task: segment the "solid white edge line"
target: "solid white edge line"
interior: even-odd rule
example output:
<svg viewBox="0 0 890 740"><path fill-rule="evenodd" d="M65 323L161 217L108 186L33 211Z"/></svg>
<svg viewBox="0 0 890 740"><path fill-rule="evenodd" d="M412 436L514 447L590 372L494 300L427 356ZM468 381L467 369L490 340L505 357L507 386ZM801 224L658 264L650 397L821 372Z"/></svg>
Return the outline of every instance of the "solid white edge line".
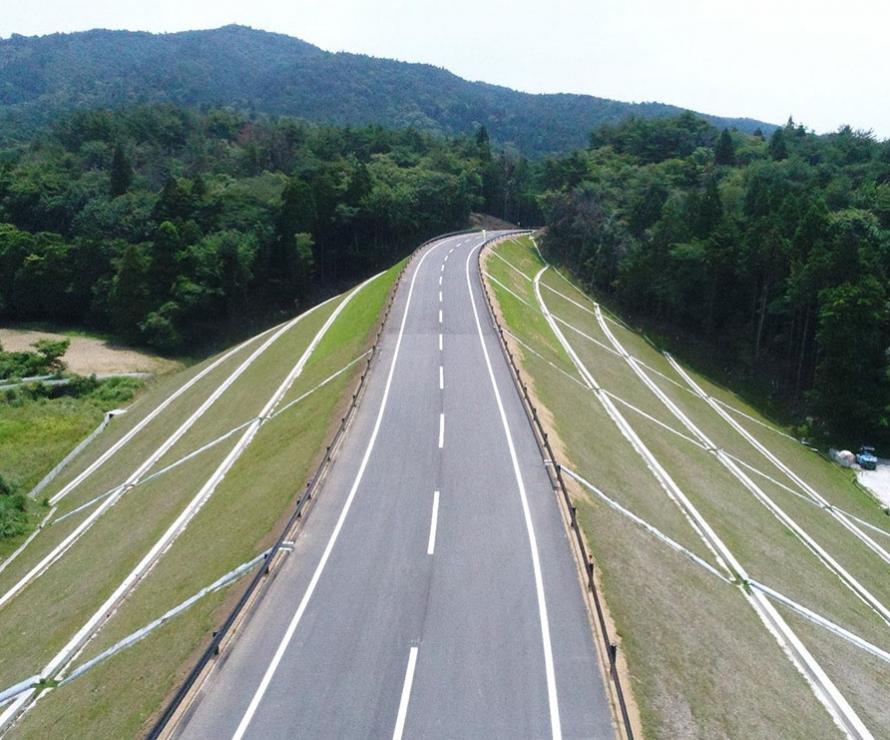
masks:
<svg viewBox="0 0 890 740"><path fill-rule="evenodd" d="M443 243L439 242L422 255L412 277L400 327L380 406L370 438L352 486L320 560L315 570L305 593L278 647L233 736L233 740L240 740L244 735L265 693L304 614L341 531L364 474L380 428L388 399L403 337L416 280L425 258Z"/></svg>
<svg viewBox="0 0 890 740"><path fill-rule="evenodd" d="M444 413L440 413L439 420L439 431L438 446L441 450L444 446L444 426L445 418Z"/></svg>
<svg viewBox="0 0 890 740"><path fill-rule="evenodd" d="M434 493L432 508L431 522L428 542L427 553L429 555L433 555L434 551L437 528L437 521L439 506L439 501L440 493L437 489Z"/></svg>
<svg viewBox="0 0 890 740"><path fill-rule="evenodd" d="M542 638L551 729L551 736L556 739L562 736L548 615L543 583L543 579L534 528L527 496L517 454L485 341L474 297L470 275L470 262L474 254L482 245L480 244L469 252L465 266L466 278L470 301L485 362L503 427L519 492L530 547Z"/></svg>
<svg viewBox="0 0 890 740"><path fill-rule="evenodd" d="M414 674L416 666L418 647L412 646L409 653L409 658L402 690L396 721L392 736L394 740L401 740L404 731Z"/></svg>

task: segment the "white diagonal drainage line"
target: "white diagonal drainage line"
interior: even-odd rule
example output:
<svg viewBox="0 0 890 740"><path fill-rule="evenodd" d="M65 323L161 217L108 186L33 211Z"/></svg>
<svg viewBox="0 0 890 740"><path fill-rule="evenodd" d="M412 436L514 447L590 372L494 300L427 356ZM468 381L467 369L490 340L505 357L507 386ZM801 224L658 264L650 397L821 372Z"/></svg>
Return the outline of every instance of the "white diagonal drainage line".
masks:
<svg viewBox="0 0 890 740"><path fill-rule="evenodd" d="M826 499L804 481L744 428L714 401L669 354L665 352L665 356L677 372L692 389L719 415L752 446L807 494L820 504L826 511L886 563L890 564L890 553L841 513ZM846 582L849 578L852 587L890 624L890 611L873 596L856 583L849 574L842 570L838 572Z"/></svg>
<svg viewBox="0 0 890 740"><path fill-rule="evenodd" d="M752 588L756 588L772 599L791 609L811 622L846 640L861 649L886 662L890 662L890 653L775 590L751 578L746 584ZM562 471L593 493L608 505L669 546L723 581L744 588L743 584L727 577L700 557L624 507L581 476L564 466L560 466Z"/></svg>
<svg viewBox="0 0 890 740"><path fill-rule="evenodd" d="M759 419L743 411L720 399L715 398L714 401L726 409L747 419L773 432L800 444L800 440L791 435L779 428L773 425Z"/></svg>
<svg viewBox="0 0 890 740"><path fill-rule="evenodd" d="M171 394L119 440L107 450L95 461L65 486L50 499L50 503L54 504L66 496L117 452L175 400L187 391L208 374L218 367L232 356L254 341L277 329L273 327L249 339L223 354Z"/></svg>
<svg viewBox="0 0 890 740"><path fill-rule="evenodd" d="M608 396L630 410L636 413L669 432L683 439L701 449L707 451L707 447L699 441L670 426L611 392L603 388L603 390Z"/></svg>
<svg viewBox="0 0 890 740"><path fill-rule="evenodd" d="M185 611L205 596L229 585L240 578L268 556L272 550L267 550L250 560L238 566L209 585L166 612L160 617L122 639L95 657L78 666L57 685L61 686L67 684L110 657L142 640L159 627ZM41 681L42 677L38 674L16 684L0 692L0 705L4 704L33 688Z"/></svg>
<svg viewBox="0 0 890 740"><path fill-rule="evenodd" d="M769 597L794 611L809 621L818 625L885 662L890 663L890 653L817 613L811 610L777 591L755 580L749 580L749 586L760 591Z"/></svg>
<svg viewBox="0 0 890 740"><path fill-rule="evenodd" d="M497 285L507 292L526 306L533 309L535 307L525 299L488 272L484 272L485 276Z"/></svg>
<svg viewBox="0 0 890 740"><path fill-rule="evenodd" d="M339 304L310 343L297 363L269 400L258 417L245 432L233 448L192 500L136 566L90 618L44 668L40 675L44 677L56 677L98 632L113 613L121 599L147 575L161 556L168 550L213 493L218 485L252 441L260 427L273 411L301 372L312 353L336 318L359 290L384 273L380 273L362 283L351 291ZM22 696L0 716L0 730L12 719L27 710L27 704L34 692L28 692Z"/></svg>
<svg viewBox="0 0 890 740"><path fill-rule="evenodd" d="M777 504L719 447L687 416L645 372L625 350L606 324L597 304L596 315L601 329L635 374L642 382L681 423L708 449L713 451L717 459L754 497L761 504L783 525L793 532L804 545L860 599L875 611L886 623L890 624L890 610L838 562L801 526ZM693 382L678 365L678 371L693 386Z"/></svg>
<svg viewBox="0 0 890 740"><path fill-rule="evenodd" d="M340 376L370 354L372 350L368 350L320 382L315 386L298 397L290 401L272 414L269 418L275 418L282 414L286 411Z"/></svg>
<svg viewBox="0 0 890 740"><path fill-rule="evenodd" d="M496 249L493 249L489 252L496 257L517 273L527 281L532 282L533 278L527 275L520 269L514 265L508 260L498 253Z"/></svg>
<svg viewBox="0 0 890 740"><path fill-rule="evenodd" d="M28 585L39 577L71 548L93 525L104 513L112 507L132 488L137 485L149 470L172 448L250 366L279 338L290 329L311 314L334 299L332 298L312 308L281 326L246 358L176 430L118 487L84 520L8 590L0 598L0 608L6 604Z"/></svg>
<svg viewBox="0 0 890 740"><path fill-rule="evenodd" d="M59 686L69 683L100 663L124 649L133 645L145 638L153 631L188 609L205 596L229 585L243 576L266 558L273 551L267 550L254 558L240 565L208 586L202 589L184 601L170 609L161 616L140 629L125 637L104 651L87 661L79 665L64 678L59 681Z"/></svg>
<svg viewBox="0 0 890 740"><path fill-rule="evenodd" d="M531 354L537 357L565 376L573 382L579 385L586 390L589 390L583 382L573 375L546 358L540 353L513 333L507 329L504 329L504 333L506 334L518 344Z"/></svg>
<svg viewBox="0 0 890 740"><path fill-rule="evenodd" d="M736 580L722 572L702 558L629 510L578 474L561 464L560 469L594 494L609 506L626 517L673 549L707 570L722 581L732 584L736 584Z"/></svg>
<svg viewBox="0 0 890 740"><path fill-rule="evenodd" d="M741 580L749 580L745 569L677 485L598 385L566 339L543 300L540 289L540 278L546 266L535 276L535 293L540 306L550 326L613 421L645 462L669 497L676 503L687 520L714 554L719 564ZM852 707L768 599L761 592L741 590L744 597L806 681L838 726L851 737L871 738L871 734Z"/></svg>
<svg viewBox="0 0 890 740"><path fill-rule="evenodd" d="M625 352L623 355L618 351L593 337L551 312L550 315L553 319L585 339L595 344L602 349L616 356L624 356L636 362L638 366L642 367L657 375L666 381L692 395L699 396L699 394L692 388L679 382L647 364L638 358ZM863 520L862 519L828 503L814 502L821 508L831 511L837 512L843 516L856 521L860 524L868 528L885 535L890 536L890 533ZM489 273L485 272L485 276L525 305L534 310L541 310L537 307L533 306ZM613 394L606 392L614 398L638 413L648 416L648 414L629 404ZM712 400L757 422L757 420L717 399ZM767 478L781 486L790 492L795 493L795 492L770 478L763 472L755 468L751 468L751 470ZM552 288L542 281L540 284L569 301L575 303L574 301L558 291ZM602 318L626 329L626 325L603 314ZM737 458L724 451L727 456L734 461L743 465L748 466ZM693 441L681 433L669 427L665 427L670 431L681 436L690 441ZM772 427L767 427L780 434L785 434L782 430L777 430ZM553 271L565 280L567 279L557 270ZM673 366L673 359L666 353L664 353ZM874 543L876 547L880 548L880 544ZM713 447L711 451L716 451L717 447ZM790 439L794 438L786 434ZM695 442L701 447L701 443ZM590 312L596 315L595 311ZM651 419L660 424L657 420ZM599 304L595 304L599 309ZM577 304L579 307L586 308ZM515 338L515 335L509 334Z"/></svg>
<svg viewBox="0 0 890 740"><path fill-rule="evenodd" d="M148 483L165 474L214 447L251 424L260 417L253 417L210 441L201 447L142 479L134 488ZM370 354L370 350L365 352L320 382L315 386L275 411L269 418L274 419L322 388L334 380ZM56 525L118 491L122 486L118 486L88 501L54 520L51 525Z"/></svg>

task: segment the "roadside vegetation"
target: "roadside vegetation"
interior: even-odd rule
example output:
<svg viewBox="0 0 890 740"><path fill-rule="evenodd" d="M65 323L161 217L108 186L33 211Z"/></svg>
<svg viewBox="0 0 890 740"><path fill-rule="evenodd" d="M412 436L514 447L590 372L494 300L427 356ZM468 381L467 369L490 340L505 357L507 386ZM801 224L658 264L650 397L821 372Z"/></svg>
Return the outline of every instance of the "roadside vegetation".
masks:
<svg viewBox="0 0 890 740"><path fill-rule="evenodd" d="M487 136L447 139L411 130L385 130L378 127L342 128L287 118L250 116L228 109L193 110L165 104L114 110L76 111L28 143L0 151L0 321L53 323L95 329L165 353L200 355L203 348L222 346L339 291L401 259L426 238L467 225L471 211L504 201L504 164L491 150Z"/></svg>
<svg viewBox="0 0 890 740"><path fill-rule="evenodd" d="M571 485L581 525L595 559L598 575L628 669L629 682L646 734L655 737L700 736L771 736L779 726L787 736L836 737L839 732L818 699L745 598L752 586L735 582L592 392L544 318L541 302L549 309L580 362L590 372L637 436L751 577L890 655L890 624L846 586L837 569L821 559L694 436L634 371L615 343L625 349L671 403L754 481L756 488L882 605L890 604L883 553L890 551L890 517L838 467L804 445L731 390L682 365L678 365L801 481L795 481L755 448L697 394L661 351L605 310L598 321L596 301L564 272L549 266L541 276L538 297L533 280L546 265L528 237L498 244L483 255L484 269L515 354L540 406L561 463L619 505L657 530L657 535L578 482ZM888 663L776 601L781 614L875 737L890 732L884 699L890 687ZM801 482L813 488L878 546L875 551L811 497ZM543 257L560 258L545 248ZM669 537L680 550L659 538Z"/></svg>
<svg viewBox="0 0 890 740"><path fill-rule="evenodd" d="M65 373L64 356L68 346L67 340L57 341L42 340L35 344L33 351L4 352L0 345L0 559L12 551L46 513L47 507L42 502L29 500L26 495L57 463L99 424L105 412L128 403L143 386L143 382L137 378L121 377L101 380Z"/></svg>
<svg viewBox="0 0 890 740"><path fill-rule="evenodd" d="M539 185L549 230L541 243L587 287L630 316L665 345L678 347L707 373L718 375L778 415L799 424L802 435L833 435L835 444L852 447L878 437L890 443L890 141L879 142L870 133L846 128L820 137L791 121L768 137L715 129L692 115L658 121L634 120L593 131L588 149L545 163Z"/></svg>
<svg viewBox="0 0 890 740"><path fill-rule="evenodd" d="M106 499L94 500L129 479L136 484L100 516L62 556L0 608L0 629L11 631L0 660L0 682L5 686L33 674L63 647L217 473L223 461L283 383L316 335L322 338L267 420L260 420L253 438L187 525L97 630L65 674L70 672L267 549L315 468L364 368L382 310L402 263L371 280L350 298L340 295L295 321L275 327L229 351L153 383L125 415L113 418L107 430L90 444L46 492L58 511L18 559L0 574L0 598L80 526ZM114 655L71 683L47 693L16 728L17 737L67 734L118 737L139 735L183 676L244 585L238 581L210 594L135 645ZM104 454L125 440L121 448L90 472ZM147 459L154 461L137 480L132 475ZM160 410L165 401L185 387L186 391ZM28 624L27 630L12 630L13 624Z"/></svg>

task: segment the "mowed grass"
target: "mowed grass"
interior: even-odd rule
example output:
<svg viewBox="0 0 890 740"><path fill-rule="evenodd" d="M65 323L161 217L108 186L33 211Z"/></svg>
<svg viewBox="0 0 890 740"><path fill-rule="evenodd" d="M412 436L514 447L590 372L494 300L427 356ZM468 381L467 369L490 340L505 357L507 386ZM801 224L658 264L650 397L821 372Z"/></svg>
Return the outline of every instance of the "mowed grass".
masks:
<svg viewBox="0 0 890 740"><path fill-rule="evenodd" d="M580 520L600 569L609 608L622 639L645 729L651 736L775 736L776 728L786 737L838 736L827 714L736 587L724 583L673 551L590 495L577 494ZM751 575L887 649L887 626L724 468L715 456L620 405L621 412ZM563 442L568 463L618 501L685 546L713 562L688 525L670 501L603 411L588 401L592 394L528 352L521 354L524 369L547 412L544 416ZM678 386L686 383L647 339L611 322L608 328L625 349L650 367L649 376L717 444L788 485L794 485L700 399ZM743 426L812 484L832 489L831 500L877 523L882 514L818 455L780 433L772 423L725 389L719 389L693 374L706 391L772 428L742 418ZM882 599L886 588L886 566L823 511L751 473L765 492ZM566 338L603 387L676 430L690 434L621 358L563 325ZM592 313L593 302L554 269L547 269L541 281L564 295L541 289L549 310L592 338L611 346ZM845 659L848 642L825 653L825 630L810 627L797 633L832 671ZM867 684L875 667L869 660L845 660L844 690L852 692ZM542 351L515 311L505 309L511 299L494 288L508 326L538 351ZM877 691L872 684L855 705L874 731L886 726L875 717ZM528 262L538 257L527 243ZM513 245L512 264L521 263Z"/></svg>
<svg viewBox="0 0 890 740"><path fill-rule="evenodd" d="M188 418L191 414L256 346L251 342L196 383L188 391L170 404L137 435L76 488L60 501L55 521L78 506L110 490L121 483ZM131 429L155 407L200 370L190 368L182 373L184 378L163 378L134 404L133 408L124 415L113 419L109 427L74 460L71 465L47 490L48 497L59 490ZM75 526L90 514L91 508L72 516L57 525L52 523L40 532L23 553L0 574L0 593L4 593L46 556ZM125 496L115 507L121 506L129 512L129 503L141 488L136 488ZM4 612L0 608L0 620Z"/></svg>
<svg viewBox="0 0 890 740"><path fill-rule="evenodd" d="M270 545L322 454L325 446L347 405L365 364L363 360L262 426L254 440L186 530L78 659L84 661L141 627ZM146 640L101 664L84 677L47 695L16 731L25 737L62 734L120 737L139 735L147 719L160 708L222 616L216 610L244 586L241 582L205 599ZM400 268L400 263L365 287L340 314L280 406L308 391L369 348L385 302ZM283 377L300 356L294 353L283 370L277 367L272 374ZM258 375L253 379L269 397L277 384L261 384Z"/></svg>

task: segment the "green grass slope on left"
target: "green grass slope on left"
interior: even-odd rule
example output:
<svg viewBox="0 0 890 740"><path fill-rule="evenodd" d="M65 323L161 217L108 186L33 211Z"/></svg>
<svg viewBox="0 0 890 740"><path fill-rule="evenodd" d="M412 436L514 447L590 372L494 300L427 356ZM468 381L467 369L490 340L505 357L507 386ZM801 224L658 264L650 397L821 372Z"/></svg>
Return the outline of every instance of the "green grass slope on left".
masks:
<svg viewBox="0 0 890 740"><path fill-rule="evenodd" d="M78 664L93 657L269 546L319 460L347 404L365 364L364 358L319 389L317 385L370 349L386 300L402 265L398 264L365 286L341 312L313 353L300 377L282 400L280 407L308 393L303 399L264 424L253 441L185 531L81 655ZM14 730L15 737L69 736L130 737L143 733L190 666L246 582L241 581L207 597L138 644L119 653L70 684L48 693ZM274 382L264 383L255 375L249 382L268 398L301 353L293 351L285 367L279 367Z"/></svg>

